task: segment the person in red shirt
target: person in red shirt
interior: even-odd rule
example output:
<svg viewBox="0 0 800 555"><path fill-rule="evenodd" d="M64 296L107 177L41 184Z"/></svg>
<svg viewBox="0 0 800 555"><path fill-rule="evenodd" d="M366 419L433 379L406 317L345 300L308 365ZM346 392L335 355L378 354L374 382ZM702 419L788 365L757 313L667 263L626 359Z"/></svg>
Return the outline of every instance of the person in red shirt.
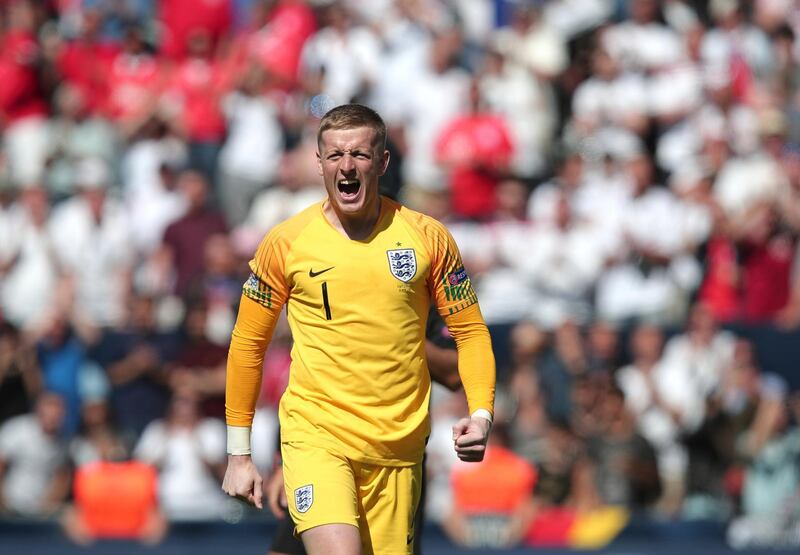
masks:
<svg viewBox="0 0 800 555"><path fill-rule="evenodd" d="M216 162L226 131L226 122L221 109L221 98L231 86L231 73L221 59L214 56L212 50L212 38L205 29L197 28L189 35L187 41L188 56L180 63L172 74L164 97L173 109L173 125L187 140L189 147L189 166L202 172L209 181L213 182L216 175Z"/></svg>
<svg viewBox="0 0 800 555"><path fill-rule="evenodd" d="M143 39L141 29L133 27L127 31L122 50L114 59L108 76L109 90L108 100L105 109L109 117L120 125L125 134L132 134L148 121L156 108L157 101L164 86L166 72L160 60L150 52L148 46Z"/></svg>
<svg viewBox="0 0 800 555"><path fill-rule="evenodd" d="M203 174L190 169L179 176L178 187L185 196L189 206L187 213L183 217L169 225L165 232L161 249L155 255L154 266L169 274L174 274L175 279L174 291L180 295L185 295L188 291L193 277L202 274L206 244L213 235L228 232L224 217L218 212L208 207L208 184Z"/></svg>
<svg viewBox="0 0 800 555"><path fill-rule="evenodd" d="M101 39L101 32L102 16L98 10L86 10L83 15L80 35L74 40L65 43L59 52L56 62L57 68L61 78L73 85L79 90L85 100L88 110L93 113L100 110L107 104L110 84L108 78L115 58L120 53L121 48L119 44Z"/></svg>
<svg viewBox="0 0 800 555"><path fill-rule="evenodd" d="M465 218L481 220L487 219L494 213L497 206L496 188L498 184L508 171L509 164L515 148L508 125L502 117L482 111L480 95L477 82L473 82L470 92L473 112L455 119L441 131L435 147L438 161L449 168L449 185L453 210L458 215Z"/></svg>
<svg viewBox="0 0 800 555"><path fill-rule="evenodd" d="M160 0L158 11L158 18L163 27L163 38L160 44L160 53L168 58L180 60L190 54L187 48L189 37L200 29L209 35L212 45L212 49L216 49L220 42L232 31L233 15L231 0Z"/></svg>
<svg viewBox="0 0 800 555"><path fill-rule="evenodd" d="M0 38L0 118L3 128L5 148L13 180L18 183L27 184L39 179L44 168L47 152L46 119L48 110L40 74L41 52L37 41L35 14L31 3L17 0L4 8L7 19L7 31Z"/></svg>

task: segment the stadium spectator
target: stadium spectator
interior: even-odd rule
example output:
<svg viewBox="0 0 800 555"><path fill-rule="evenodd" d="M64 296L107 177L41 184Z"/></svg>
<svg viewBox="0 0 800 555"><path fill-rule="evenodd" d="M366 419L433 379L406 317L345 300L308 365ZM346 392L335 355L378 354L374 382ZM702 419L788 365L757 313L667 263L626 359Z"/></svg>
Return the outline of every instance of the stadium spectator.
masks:
<svg viewBox="0 0 800 555"><path fill-rule="evenodd" d="M600 419L599 424L600 432L587 441L587 455L594 470L594 483L603 504L621 505L635 509L644 509L649 507L659 499L662 493L662 484L660 480L656 454L651 444L636 431L636 423L632 414L626 409L624 394L620 389L611 387L600 401L599 415Z"/></svg>
<svg viewBox="0 0 800 555"><path fill-rule="evenodd" d="M158 300L146 295L133 295L129 302L128 319L119 330L106 330L92 353L93 358L105 368L112 387L110 400L112 417L122 433L138 437L149 423L165 414L168 395L165 365L176 357L182 344L174 333L159 329L157 312Z"/></svg>
<svg viewBox="0 0 800 555"><path fill-rule="evenodd" d="M58 289L58 271L51 238L48 232L48 218L50 214L50 202L46 190L38 185L32 185L18 191L17 200L10 208L6 216L8 227L0 239L1 262L0 267L0 304L4 319L28 332L40 326L56 300Z"/></svg>
<svg viewBox="0 0 800 555"><path fill-rule="evenodd" d="M227 341L222 344L216 343L209 339L209 335L228 338L233 326L233 315L228 304L224 307L229 311L223 316L226 320L221 334L208 329L213 326L213 305L203 298L196 298L189 301L182 331L182 341L180 350L169 371L169 382L173 390L190 390L200 403L200 413L206 417L222 418L224 414L225 364L227 357Z"/></svg>
<svg viewBox="0 0 800 555"><path fill-rule="evenodd" d="M3 147L8 161L11 180L19 186L41 180L47 156L47 117L49 112L40 64L42 53L36 37L38 20L34 3L27 0L22 0L8 3L2 7L5 20L4 31L2 35L2 54L0 61L0 111L4 122Z"/></svg>
<svg viewBox="0 0 800 555"><path fill-rule="evenodd" d="M441 130L434 145L438 162L447 169L450 200L455 215L464 219L485 220L493 215L497 207L496 189L498 184L507 174L510 160L515 150L509 126L503 117L486 111L478 82L473 81L470 87L470 106L468 112L449 121Z"/></svg>
<svg viewBox="0 0 800 555"><path fill-rule="evenodd" d="M3 512L31 517L47 517L52 515L60 508L68 493L71 478L67 460L66 446L60 437L65 408L61 397L53 393L42 393L36 400L34 412L15 417L0 426L0 507Z"/></svg>
<svg viewBox="0 0 800 555"><path fill-rule="evenodd" d="M161 249L155 253L156 266L162 274L174 278L174 292L180 295L186 294L193 277L202 271L206 244L210 237L227 231L227 226L222 215L210 206L209 185L205 177L200 173L193 170L186 170L180 176L177 186L187 201L188 207L186 214L172 223L166 228ZM159 282L165 282L169 280L165 277Z"/></svg>
<svg viewBox="0 0 800 555"><path fill-rule="evenodd" d="M78 15L78 28L75 36L65 40L58 50L55 63L65 86L74 90L73 95L82 99L85 110L94 115L100 115L105 112L109 98L110 83L108 79L114 60L120 51L121 34L113 40L103 37L103 26L112 21L110 14L91 8Z"/></svg>
<svg viewBox="0 0 800 555"><path fill-rule="evenodd" d="M519 544L533 519L534 509L532 494L536 480L536 471L527 461L511 450L506 423L496 421L493 426L492 438L488 444L484 461L474 467L457 463L451 472L454 492L451 508L443 523L445 532L455 544L471 548L507 548Z"/></svg>
<svg viewBox="0 0 800 555"><path fill-rule="evenodd" d="M95 330L90 328L91 337L87 337L87 331L82 331L81 324L76 324L65 314L55 309L43 323L36 345L36 355L40 367L44 390L59 394L63 407L61 432L64 437L72 437L78 430L81 417L81 406L84 399L92 393L94 387L104 387L107 381L104 370L90 358L88 341L96 339Z"/></svg>
<svg viewBox="0 0 800 555"><path fill-rule="evenodd" d="M132 228L122 203L109 189L112 177L108 165L102 159L90 158L81 160L76 169L75 184L81 193L56 206L48 223L48 232L66 290L66 298L71 299L75 319L84 325L100 328L118 326L125 320L126 298L130 291L135 252L132 239Z"/></svg>
<svg viewBox="0 0 800 555"><path fill-rule="evenodd" d="M232 76L228 62L213 52L212 38L203 29L193 29L187 37L187 57L171 70L161 100L161 114L169 114L169 122L179 136L183 137L188 146L188 166L203 174L210 184L216 178L217 160L226 131L226 124L221 105L221 100L228 89Z"/></svg>
<svg viewBox="0 0 800 555"><path fill-rule="evenodd" d="M222 109L228 123L228 134L220 153L218 194L228 223L233 227L242 223L254 207L256 195L274 183L281 170L284 144L283 131L278 120L278 109L275 100L263 94L266 77L264 69L251 62L239 79L238 87L222 98Z"/></svg>
<svg viewBox="0 0 800 555"><path fill-rule="evenodd" d="M225 456L225 428L221 420L201 417L197 396L189 390L179 389L174 392L165 418L150 423L141 436L134 450L134 457L138 460L155 466L158 470L158 491L159 505L170 520L198 520L221 517L225 498L219 486L224 468Z"/></svg>
<svg viewBox="0 0 800 555"><path fill-rule="evenodd" d="M41 389L42 383L41 373L36 356L35 350L23 340L20 331L9 322L1 322L0 327L0 425L13 417L27 413L32 410L34 401Z"/></svg>
<svg viewBox="0 0 800 555"><path fill-rule="evenodd" d="M232 29L233 19L232 0L205 1L198 3L191 0L163 0L157 4L157 20L163 27L163 37L160 42L160 53L169 58L180 60L188 55L189 38L198 31L207 35L211 42L211 47L213 51L222 46Z"/></svg>
<svg viewBox="0 0 800 555"><path fill-rule="evenodd" d="M300 72L303 85L310 95L323 95L331 100L337 105L365 98L377 77L380 60L380 42L370 28L356 23L347 2L337 0L324 7L322 18L323 26L305 42L301 57Z"/></svg>
<svg viewBox="0 0 800 555"><path fill-rule="evenodd" d="M49 123L48 130L48 163L45 176L46 187L58 201L75 192L78 165L81 160L89 158L98 158L104 160L111 168L115 167L119 149L116 131L109 121L97 113L89 111L85 94L79 87L65 82L54 93L54 106L56 113Z"/></svg>
<svg viewBox="0 0 800 555"><path fill-rule="evenodd" d="M139 255L150 256L161 246L165 229L187 212L188 200L178 187L178 178L185 165L186 147L178 138L169 134L166 124L159 118L151 118L140 130L135 140L129 145L121 162L121 173L125 205L133 224L133 239ZM140 265L137 278L138 286L153 292L162 292L170 289L166 284L158 281L167 277L158 275L156 268L146 265Z"/></svg>
<svg viewBox="0 0 800 555"><path fill-rule="evenodd" d="M61 518L63 529L68 538L79 545L88 546L98 539L137 540L146 545L157 545L168 532L168 523L164 515L159 511L157 503L157 475L154 467L138 462L112 462L100 461L78 468L75 474L74 496L75 505L66 508ZM115 494L109 495L111 489Z"/></svg>

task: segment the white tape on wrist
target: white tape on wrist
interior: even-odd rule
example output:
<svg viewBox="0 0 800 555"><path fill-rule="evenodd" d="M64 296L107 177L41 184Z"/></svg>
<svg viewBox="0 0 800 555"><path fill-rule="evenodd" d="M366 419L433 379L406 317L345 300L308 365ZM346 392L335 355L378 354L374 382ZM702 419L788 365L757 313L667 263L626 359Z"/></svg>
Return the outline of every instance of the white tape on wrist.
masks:
<svg viewBox="0 0 800 555"><path fill-rule="evenodd" d="M227 453L231 455L247 455L251 454L251 428L249 427L234 426L228 425L227 428Z"/></svg>
<svg viewBox="0 0 800 555"><path fill-rule="evenodd" d="M476 409L471 415L471 417L480 417L485 419L489 421L490 425L492 424L493 420L491 412L485 409Z"/></svg>

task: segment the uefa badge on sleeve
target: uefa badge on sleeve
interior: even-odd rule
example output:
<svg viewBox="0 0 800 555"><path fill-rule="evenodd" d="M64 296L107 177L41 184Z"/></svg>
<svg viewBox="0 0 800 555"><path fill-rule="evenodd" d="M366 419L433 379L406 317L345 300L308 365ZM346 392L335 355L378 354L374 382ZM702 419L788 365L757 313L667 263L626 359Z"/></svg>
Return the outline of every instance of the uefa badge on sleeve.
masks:
<svg viewBox="0 0 800 555"><path fill-rule="evenodd" d="M296 509L299 513L304 513L309 510L313 503L313 485L309 484L296 489L294 493Z"/></svg>

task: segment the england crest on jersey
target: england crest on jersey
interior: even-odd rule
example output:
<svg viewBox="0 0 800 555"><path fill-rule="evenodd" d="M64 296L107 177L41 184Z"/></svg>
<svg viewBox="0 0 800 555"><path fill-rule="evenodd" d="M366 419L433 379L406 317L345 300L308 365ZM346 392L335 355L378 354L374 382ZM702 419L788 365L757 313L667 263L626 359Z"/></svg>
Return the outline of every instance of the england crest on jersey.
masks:
<svg viewBox="0 0 800 555"><path fill-rule="evenodd" d="M390 270L393 275L402 282L409 282L415 276L417 269L417 263L414 249L394 249L387 252Z"/></svg>
<svg viewBox="0 0 800 555"><path fill-rule="evenodd" d="M294 493L296 509L299 513L306 513L313 504L313 485L306 485L296 489Z"/></svg>

